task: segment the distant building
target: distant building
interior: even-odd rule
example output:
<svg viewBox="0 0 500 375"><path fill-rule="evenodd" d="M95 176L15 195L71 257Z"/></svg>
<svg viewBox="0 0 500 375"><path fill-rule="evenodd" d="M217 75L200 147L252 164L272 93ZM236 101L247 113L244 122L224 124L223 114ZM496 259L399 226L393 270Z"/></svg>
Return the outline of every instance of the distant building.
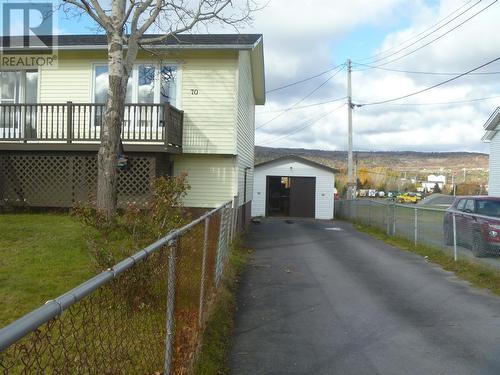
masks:
<svg viewBox="0 0 500 375"><path fill-rule="evenodd" d="M498 134L500 122L500 107L497 108L485 123L484 128L486 132L482 139L485 142L489 143L489 147L490 151L489 156L489 175L488 194L494 196L500 196L500 135Z"/></svg>
<svg viewBox="0 0 500 375"><path fill-rule="evenodd" d="M422 188L427 192L433 191L436 185L437 184L442 191L443 188L446 184L446 176L442 175L434 175L432 174L427 177L427 181L422 182Z"/></svg>

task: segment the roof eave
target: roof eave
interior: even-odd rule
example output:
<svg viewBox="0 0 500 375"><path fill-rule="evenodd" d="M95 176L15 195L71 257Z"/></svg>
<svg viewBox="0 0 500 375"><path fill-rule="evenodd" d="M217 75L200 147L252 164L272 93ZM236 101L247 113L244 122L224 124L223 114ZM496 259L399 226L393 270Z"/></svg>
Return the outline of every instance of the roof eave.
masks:
<svg viewBox="0 0 500 375"><path fill-rule="evenodd" d="M488 131L495 130L496 128L500 123L500 107L497 107L496 109L488 119L484 125L484 129Z"/></svg>
<svg viewBox="0 0 500 375"><path fill-rule="evenodd" d="M264 52L263 47L263 37L261 36L254 44L250 54L253 82L253 87L255 102L256 105L264 105L266 101L265 84Z"/></svg>
<svg viewBox="0 0 500 375"><path fill-rule="evenodd" d="M491 131L486 131L486 132L481 139L481 141L486 143L490 143L494 136L496 135L497 131L493 131L489 130Z"/></svg>
<svg viewBox="0 0 500 375"><path fill-rule="evenodd" d="M196 44L198 45L171 45L167 46L157 45L148 46L148 49L167 50L181 49L182 50L247 50L251 50L254 48L254 44L240 45L228 44L210 45ZM87 51L98 50L107 50L108 46L106 45L74 45L72 46L58 46L55 48L59 51L63 51L67 50L78 51L83 50ZM25 52L28 50L25 48L4 48L3 51L7 51L11 52L21 51ZM42 49L33 49L33 52L38 51L45 51Z"/></svg>
<svg viewBox="0 0 500 375"><path fill-rule="evenodd" d="M293 155L284 155L280 157L270 160L262 162L253 166L256 168L289 159L292 159L296 161L316 167L320 169L326 170L334 174L339 172L339 170L325 165L296 155L291 154Z"/></svg>

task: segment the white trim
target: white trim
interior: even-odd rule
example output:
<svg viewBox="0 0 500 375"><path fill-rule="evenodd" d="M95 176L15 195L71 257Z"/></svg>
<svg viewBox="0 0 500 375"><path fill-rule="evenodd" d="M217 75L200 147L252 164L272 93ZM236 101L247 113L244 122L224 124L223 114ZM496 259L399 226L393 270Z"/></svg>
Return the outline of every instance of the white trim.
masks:
<svg viewBox="0 0 500 375"><path fill-rule="evenodd" d="M500 123L500 107L497 107L496 109L488 119L486 123L482 127L486 130L495 130L496 128Z"/></svg>
<svg viewBox="0 0 500 375"><path fill-rule="evenodd" d="M240 85L240 74L241 52L239 52L235 71L235 91L236 95L234 95L234 125L235 123L234 130L234 155L238 155L239 151L238 146L238 120L240 100L240 91L239 93ZM239 186L238 189L239 192ZM239 166L239 161L238 164Z"/></svg>
<svg viewBox="0 0 500 375"><path fill-rule="evenodd" d="M227 45L223 44L217 45L194 45L189 44L183 45L163 46L159 45L148 45L148 49L169 50L174 50L178 49L183 50L187 50L191 49L198 50L204 49L205 50L253 50L257 45L260 42L260 38L255 44L235 45ZM56 51L63 50L108 50L108 45L73 45L71 46L57 46ZM26 48L22 48L16 47L12 48L4 48L5 51L26 51ZM39 51L35 48L33 48L33 51ZM123 47L127 50L127 45Z"/></svg>
<svg viewBox="0 0 500 375"><path fill-rule="evenodd" d="M41 67L38 67L38 74L37 91L37 103L40 103L41 99L41 85L42 71Z"/></svg>

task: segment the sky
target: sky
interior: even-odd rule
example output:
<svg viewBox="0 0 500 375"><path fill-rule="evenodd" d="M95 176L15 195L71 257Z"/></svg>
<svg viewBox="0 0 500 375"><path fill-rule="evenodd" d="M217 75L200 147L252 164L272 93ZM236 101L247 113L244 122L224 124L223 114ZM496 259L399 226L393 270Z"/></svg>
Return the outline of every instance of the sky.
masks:
<svg viewBox="0 0 500 375"><path fill-rule="evenodd" d="M262 33L264 37L267 91L317 75L319 76L306 82L268 93L266 105L256 107L256 144L262 146L312 148L327 150L345 150L347 146L347 107L345 103L347 74L344 66L331 70L348 59L353 59L352 86L352 100L354 104L366 104L398 97L421 90L453 77L452 75L417 74L383 70L379 68L398 70L438 73L462 73L500 56L498 36L500 32L500 0L270 0L264 8L255 14L252 24L239 28L241 33ZM500 74L483 74L466 76L423 93L390 103L355 107L353 112L354 150L469 151L488 152L488 145L482 142L483 126L489 116L500 103ZM87 22L68 22L63 19L58 22L62 33L88 33ZM485 67L477 72L500 72L500 61ZM216 28L212 32L234 32L234 30ZM493 3L489 8L475 16L473 15ZM379 67L369 68L359 63ZM471 102L463 101L490 98ZM423 47L437 37L439 39Z"/></svg>

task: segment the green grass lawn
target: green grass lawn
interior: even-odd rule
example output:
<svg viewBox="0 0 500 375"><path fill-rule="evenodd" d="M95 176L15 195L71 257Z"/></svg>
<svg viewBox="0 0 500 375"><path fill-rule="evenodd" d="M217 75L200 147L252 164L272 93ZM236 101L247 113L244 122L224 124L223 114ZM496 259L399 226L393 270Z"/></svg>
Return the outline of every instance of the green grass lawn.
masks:
<svg viewBox="0 0 500 375"><path fill-rule="evenodd" d="M79 222L74 218L64 214L2 214L0 220L0 327L4 326L47 301L56 297L79 284L95 274L91 259L87 249L85 235L90 229Z"/></svg>

